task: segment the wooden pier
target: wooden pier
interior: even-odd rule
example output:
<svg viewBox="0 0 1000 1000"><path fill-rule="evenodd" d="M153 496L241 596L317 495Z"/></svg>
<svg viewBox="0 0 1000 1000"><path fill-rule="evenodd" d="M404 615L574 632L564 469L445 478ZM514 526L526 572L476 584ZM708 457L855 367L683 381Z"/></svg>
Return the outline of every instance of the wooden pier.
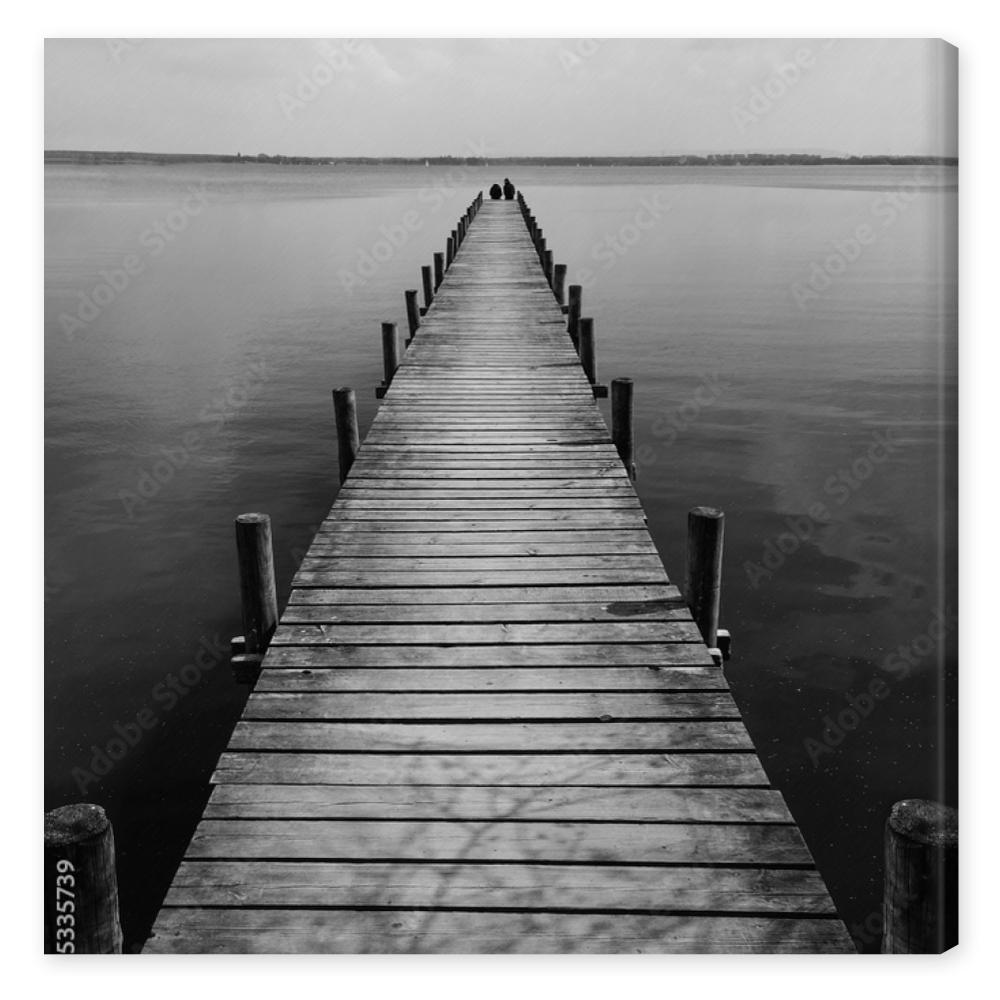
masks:
<svg viewBox="0 0 1000 1000"><path fill-rule="evenodd" d="M770 787L723 675L656 552L629 475L594 400L596 373L585 373L558 298L566 270L534 241L517 202L476 200L450 240L450 265L424 277L425 313L408 317L413 340L387 368L384 401L299 571L241 719L213 775L214 790L144 949L152 953L229 952L853 952L853 946L780 792Z"/></svg>

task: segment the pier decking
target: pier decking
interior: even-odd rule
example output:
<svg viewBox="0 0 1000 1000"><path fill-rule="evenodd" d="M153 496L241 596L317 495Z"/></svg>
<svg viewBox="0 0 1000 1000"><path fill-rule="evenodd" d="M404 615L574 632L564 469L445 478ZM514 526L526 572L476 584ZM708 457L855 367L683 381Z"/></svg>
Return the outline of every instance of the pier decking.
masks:
<svg viewBox="0 0 1000 1000"><path fill-rule="evenodd" d="M780 792L771 788L727 685L655 551L639 501L607 430L515 202L483 202L398 369L346 481L303 562L251 697L213 776L214 790L147 943L146 952L853 952L853 946Z"/></svg>

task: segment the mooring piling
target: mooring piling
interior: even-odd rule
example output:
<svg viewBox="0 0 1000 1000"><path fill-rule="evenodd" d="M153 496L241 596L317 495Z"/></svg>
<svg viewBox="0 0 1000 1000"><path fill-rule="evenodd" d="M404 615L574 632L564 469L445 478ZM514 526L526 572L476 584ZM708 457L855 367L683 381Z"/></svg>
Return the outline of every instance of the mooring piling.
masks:
<svg viewBox="0 0 1000 1000"><path fill-rule="evenodd" d="M338 444L338 453L340 477L341 484L345 481L355 460L360 445L355 392L353 388L342 387L333 390L333 398Z"/></svg>
<svg viewBox="0 0 1000 1000"><path fill-rule="evenodd" d="M408 332L407 345L412 341L420 326L420 320L416 289L409 289L404 292L408 327Z"/></svg>
<svg viewBox="0 0 1000 1000"><path fill-rule="evenodd" d="M958 943L958 815L955 809L936 802L919 799L907 799L895 803L886 822L884 851L885 869L883 910L883 932L881 950L883 954L941 954Z"/></svg>
<svg viewBox="0 0 1000 1000"><path fill-rule="evenodd" d="M634 459L634 443L633 380L629 378L615 378L611 384L612 439L621 460L630 478L634 481L636 477L636 471ZM571 302L572 300L572 289L580 286L571 286Z"/></svg>
<svg viewBox="0 0 1000 1000"><path fill-rule="evenodd" d="M721 578L724 531L724 513L716 508L699 506L691 509L688 514L687 556L684 594L693 617L710 652L718 650L718 633L721 591ZM721 660L721 651L717 658Z"/></svg>
<svg viewBox="0 0 1000 1000"><path fill-rule="evenodd" d="M596 359L594 338L593 319L589 317L581 317L579 327L579 357L584 371L592 385L596 385Z"/></svg>
<svg viewBox="0 0 1000 1000"><path fill-rule="evenodd" d="M238 560L243 628L244 653L248 656L263 656L277 624L278 616L270 516L263 513L243 513L235 518L235 530Z"/></svg>
<svg viewBox="0 0 1000 1000"><path fill-rule="evenodd" d="M399 363L399 348L396 324L391 322L383 322L381 329L384 373L383 386L387 388L390 385Z"/></svg>
<svg viewBox="0 0 1000 1000"><path fill-rule="evenodd" d="M567 272L567 265L563 264L554 264L553 271L553 291L558 304L561 306L565 305L566 280Z"/></svg>
<svg viewBox="0 0 1000 1000"><path fill-rule="evenodd" d="M582 301L582 286L578 284L569 285L569 305L567 317L567 331L574 346L579 352L579 323L581 315Z"/></svg>
<svg viewBox="0 0 1000 1000"><path fill-rule="evenodd" d="M422 283L424 299L424 314L429 309L433 301L434 295L432 269L430 265L423 265L421 269Z"/></svg>
<svg viewBox="0 0 1000 1000"><path fill-rule="evenodd" d="M111 824L103 808L93 803L75 803L46 812L44 826L44 904L45 952L52 954L122 954L123 938L120 919L114 836Z"/></svg>

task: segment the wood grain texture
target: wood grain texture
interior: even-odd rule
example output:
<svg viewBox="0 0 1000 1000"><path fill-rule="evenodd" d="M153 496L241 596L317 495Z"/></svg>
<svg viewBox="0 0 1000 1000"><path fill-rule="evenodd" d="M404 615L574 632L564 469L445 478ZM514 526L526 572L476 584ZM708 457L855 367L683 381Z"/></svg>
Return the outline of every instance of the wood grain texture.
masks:
<svg viewBox="0 0 1000 1000"><path fill-rule="evenodd" d="M150 952L589 953L614 952L851 952L850 940L780 792L771 788L726 682L651 541L641 504L598 407L516 202L474 202L457 231L457 251L446 272L436 253L434 287L366 438L300 566L255 687L211 779L215 787L145 949Z"/></svg>

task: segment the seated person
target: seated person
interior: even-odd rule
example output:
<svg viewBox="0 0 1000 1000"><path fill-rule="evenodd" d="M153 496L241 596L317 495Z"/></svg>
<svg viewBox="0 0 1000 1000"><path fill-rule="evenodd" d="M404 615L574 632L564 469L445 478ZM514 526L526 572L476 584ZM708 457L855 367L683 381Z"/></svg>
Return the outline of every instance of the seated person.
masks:
<svg viewBox="0 0 1000 1000"><path fill-rule="evenodd" d="M495 182L491 187L489 193L491 199L496 200L501 199L503 192L500 185Z"/></svg>
<svg viewBox="0 0 1000 1000"><path fill-rule="evenodd" d="M516 192L514 187L509 178L505 178L503 186L503 193L506 200L513 200Z"/></svg>

